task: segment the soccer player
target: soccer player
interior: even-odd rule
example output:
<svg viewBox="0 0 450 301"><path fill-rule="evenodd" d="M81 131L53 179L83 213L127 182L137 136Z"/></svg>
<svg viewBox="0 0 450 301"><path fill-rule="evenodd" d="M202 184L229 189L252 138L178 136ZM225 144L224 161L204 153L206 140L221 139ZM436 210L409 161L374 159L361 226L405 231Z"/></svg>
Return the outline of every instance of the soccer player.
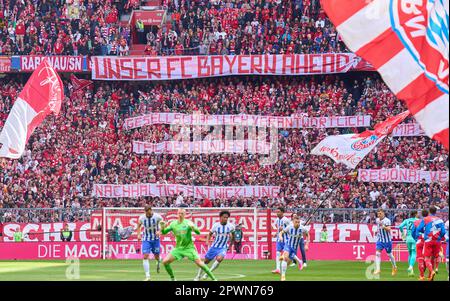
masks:
<svg viewBox="0 0 450 301"><path fill-rule="evenodd" d="M408 260L409 264L408 271L408 276L412 277L413 275L414 277L414 267L416 259L416 241L412 235L412 231L414 228L414 222L418 220L419 220L417 211L412 211L410 215L410 218L404 220L398 227L402 234L403 234L405 227L407 231L406 235L402 235L403 240L407 241L406 242L407 247L409 255Z"/></svg>
<svg viewBox="0 0 450 301"><path fill-rule="evenodd" d="M287 234L283 234L285 235L281 241L279 236L280 232L290 225L291 221L286 217L284 216L285 212L285 210L282 206L276 209L277 220L276 218L276 269L271 272L275 274L280 274L280 266L281 262L280 258L282 253L284 249L285 241L287 241Z"/></svg>
<svg viewBox="0 0 450 301"><path fill-rule="evenodd" d="M434 265L436 258L438 258L441 247L441 239L445 236L446 232L444 224L442 220L436 216L437 210L435 206L430 206L429 211L430 215L429 215L423 219L417 228L417 233L423 233L424 241L424 248L425 266L429 271L429 275L428 280L433 281L436 273L434 269Z"/></svg>
<svg viewBox="0 0 450 301"><path fill-rule="evenodd" d="M390 259L392 266L392 276L395 276L397 272L397 268L396 264L395 259L392 253L392 248L391 225L391 221L386 217L383 209L379 209L377 213L378 217L376 220L377 228L376 256L375 262L376 266L376 270L374 271L374 275L377 275L381 273L381 268L380 270L381 262L381 251L385 250Z"/></svg>
<svg viewBox="0 0 450 301"><path fill-rule="evenodd" d="M419 226L423 219L429 215L429 213L427 209L423 209L421 212L422 216L422 219L416 220L413 225L412 235L413 237L416 241L416 259L418 263L419 272L420 276L419 275L419 280L424 280L425 267L424 256L423 257L424 241L423 234L418 233L417 230L418 226Z"/></svg>
<svg viewBox="0 0 450 301"><path fill-rule="evenodd" d="M197 265L201 269L213 280L217 280L208 267L200 258L194 245L192 238L192 232L200 234L199 230L193 223L193 222L185 219L186 210L182 208L179 208L177 213L178 219L171 222L167 228L164 222L161 223L161 234L165 235L172 231L176 239L176 246L163 260L163 264L172 281L176 280L170 264L176 260L180 260L186 257Z"/></svg>
<svg viewBox="0 0 450 301"><path fill-rule="evenodd" d="M281 258L281 281L286 281L286 271L289 260L293 260L296 259L298 263L301 260L297 258L297 252L300 242L304 235L309 236L307 228L302 225L298 216L295 216L292 223L287 227L279 232L279 240L284 242L284 249ZM305 246L305 250L309 249L308 248L308 240ZM287 241L286 239L287 234ZM300 264L299 267L300 270Z"/></svg>
<svg viewBox="0 0 450 301"><path fill-rule="evenodd" d="M150 206L145 206L144 210L145 214L144 214L139 217L138 224L137 235L138 241L142 241L143 265L146 277L144 281L151 281L149 258L149 254L152 252L157 263L157 273L161 272L160 271L160 241L158 233L159 231L159 223L163 220L162 216L154 212ZM142 240L142 227L144 236Z"/></svg>
<svg viewBox="0 0 450 301"><path fill-rule="evenodd" d="M220 264L223 260L226 254L228 247L230 241L230 246L233 244L235 228L233 224L229 223L228 220L230 216L230 212L226 211L222 211L219 215L220 221L213 224L212 228L208 234L206 239L206 243L208 247L208 250L205 256L204 263L207 264L215 259L215 260L210 270L212 272L217 269ZM203 269L199 269L197 275L194 279L194 281L198 281L201 279L207 279L207 275L203 273ZM210 239L214 234L214 238L215 237L211 247L209 247Z"/></svg>

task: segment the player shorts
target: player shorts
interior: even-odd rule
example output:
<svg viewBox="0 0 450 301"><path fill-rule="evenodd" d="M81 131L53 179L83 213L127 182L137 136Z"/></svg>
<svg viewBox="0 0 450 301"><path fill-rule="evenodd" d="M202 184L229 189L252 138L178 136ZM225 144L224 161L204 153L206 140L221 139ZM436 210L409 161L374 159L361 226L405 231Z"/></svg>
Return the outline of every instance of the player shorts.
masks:
<svg viewBox="0 0 450 301"><path fill-rule="evenodd" d="M200 258L196 249L194 248L174 248L170 253L176 260L180 260L186 257L187 258L192 261L194 261Z"/></svg>
<svg viewBox="0 0 450 301"><path fill-rule="evenodd" d="M385 250L387 253L391 253L392 251L392 242L379 242L379 240L376 244L376 250L379 251Z"/></svg>
<svg viewBox="0 0 450 301"><path fill-rule="evenodd" d="M277 241L276 244L276 250L277 252L281 252L284 251L285 245L284 241Z"/></svg>
<svg viewBox="0 0 450 301"><path fill-rule="evenodd" d="M434 257L438 259L441 248L441 242L433 241L429 241L424 243L424 254L422 254L426 257Z"/></svg>
<svg viewBox="0 0 450 301"><path fill-rule="evenodd" d="M286 252L288 252L289 256L290 259L293 260L297 253L297 249L295 247L295 249L291 247L287 244L286 243L283 251Z"/></svg>
<svg viewBox="0 0 450 301"><path fill-rule="evenodd" d="M155 255L159 255L160 253L160 240L158 239L156 240L142 241L142 253L144 254L148 254L152 253Z"/></svg>
<svg viewBox="0 0 450 301"><path fill-rule="evenodd" d="M212 260L217 257L220 256L224 257L226 256L227 248L224 248L213 247L209 248L205 256L206 259L208 260Z"/></svg>
<svg viewBox="0 0 450 301"><path fill-rule="evenodd" d="M422 242L416 244L416 257L419 258L423 258L424 243Z"/></svg>
<svg viewBox="0 0 450 301"><path fill-rule="evenodd" d="M449 242L447 242L446 245L446 257L448 263L449 257Z"/></svg>

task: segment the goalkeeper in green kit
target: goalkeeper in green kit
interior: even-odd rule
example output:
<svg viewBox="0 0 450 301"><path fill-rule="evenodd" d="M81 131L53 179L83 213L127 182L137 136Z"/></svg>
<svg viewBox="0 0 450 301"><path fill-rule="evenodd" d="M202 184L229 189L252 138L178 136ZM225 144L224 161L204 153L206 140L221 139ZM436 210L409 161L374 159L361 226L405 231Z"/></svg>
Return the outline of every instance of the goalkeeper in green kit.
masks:
<svg viewBox="0 0 450 301"><path fill-rule="evenodd" d="M406 243L409 255L408 260L409 264L408 273L410 277L414 276L414 266L416 259L416 241L413 237L412 235L412 231L414 227L414 222L418 219L418 215L417 211L412 211L410 217L410 218L404 220L398 227L402 235L403 240L406 240ZM407 231L406 235L403 235L403 231L405 227Z"/></svg>
<svg viewBox="0 0 450 301"><path fill-rule="evenodd" d="M178 219L171 222L167 228L164 222L160 222L161 228L161 234L164 235L172 231L176 239L176 247L163 259L162 263L172 280L175 280L174 274L170 264L176 260L180 260L186 257L197 265L201 269L213 280L217 280L208 267L200 258L192 240L192 231L199 235L200 233L199 229L193 224L193 222L185 219L186 211L185 209L180 208L177 213Z"/></svg>

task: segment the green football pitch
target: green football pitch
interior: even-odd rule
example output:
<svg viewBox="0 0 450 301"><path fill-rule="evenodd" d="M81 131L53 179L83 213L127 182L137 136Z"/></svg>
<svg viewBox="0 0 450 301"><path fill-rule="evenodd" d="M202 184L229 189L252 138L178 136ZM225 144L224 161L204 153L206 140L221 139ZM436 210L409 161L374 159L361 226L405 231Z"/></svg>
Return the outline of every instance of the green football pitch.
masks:
<svg viewBox="0 0 450 301"><path fill-rule="evenodd" d="M60 281L73 280L74 275L79 275L78 280L93 281L141 281L145 278L141 260L81 260L77 266L65 261L0 261L0 281ZM386 262L382 263L382 272L379 279L370 279L373 268L373 263L342 261L309 261L307 267L301 271L294 267L289 267L287 273L287 280L296 281L380 281L417 281L418 270L416 265L416 277L407 277L407 264L403 262L399 263L398 273L395 277L391 276L390 263ZM270 273L274 266L274 261L264 260L255 261L251 260L224 261L214 273L219 280L234 281L278 281L281 277ZM192 280L196 274L197 270L193 263L184 260L172 264L177 280L182 281ZM159 281L170 280L162 265L160 273L156 273L156 261L151 261L151 267L152 281ZM442 263L435 280L448 280L445 265Z"/></svg>

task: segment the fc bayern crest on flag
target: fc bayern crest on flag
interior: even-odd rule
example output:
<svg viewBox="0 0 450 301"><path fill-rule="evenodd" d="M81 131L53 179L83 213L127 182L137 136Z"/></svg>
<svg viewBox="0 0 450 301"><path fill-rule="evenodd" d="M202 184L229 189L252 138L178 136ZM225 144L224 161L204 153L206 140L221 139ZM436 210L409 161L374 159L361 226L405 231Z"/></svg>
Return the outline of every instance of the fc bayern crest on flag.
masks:
<svg viewBox="0 0 450 301"><path fill-rule="evenodd" d="M420 1L390 0L390 17L393 29L402 43L417 63L423 70L428 78L434 82L442 92L448 93L449 69L448 51L449 39L449 4L448 0L418 0Z"/></svg>

